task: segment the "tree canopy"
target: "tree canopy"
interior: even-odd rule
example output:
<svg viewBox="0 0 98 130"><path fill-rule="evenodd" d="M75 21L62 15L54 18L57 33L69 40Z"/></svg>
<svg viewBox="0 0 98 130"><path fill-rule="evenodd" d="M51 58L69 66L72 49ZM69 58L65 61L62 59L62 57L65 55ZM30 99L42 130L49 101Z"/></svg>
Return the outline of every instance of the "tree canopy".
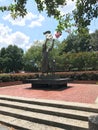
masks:
<svg viewBox="0 0 98 130"><path fill-rule="evenodd" d="M93 33L90 34L88 30L85 31L87 32L83 35L76 34L78 35L71 34L65 39L63 40L61 44L62 48L61 49L61 53L66 52L66 53L70 52L74 53L83 52L87 52L91 51L89 52L93 51L96 52L94 51L98 51L98 30L97 30Z"/></svg>
<svg viewBox="0 0 98 130"><path fill-rule="evenodd" d="M16 45L10 45L6 48L2 48L0 51L0 71L3 72L17 72L23 68L23 51L20 47L19 49Z"/></svg>
<svg viewBox="0 0 98 130"><path fill-rule="evenodd" d="M82 35L82 36L78 34L77 35L71 34L65 39L61 42L57 40L55 40L55 42L54 47L49 56L50 64L51 65L52 65L52 61L55 60L55 67L56 71L60 71L79 70L98 70L98 30L96 30L96 31L90 34L88 30L86 33L87 34ZM42 52L42 46L43 42L39 41L35 41L33 45L32 45L24 54L22 49L17 47L16 45L10 45L6 48L1 48L0 53L0 72L8 72L6 73L13 72L19 72L20 70L24 70L27 72L36 72L41 70Z"/></svg>
<svg viewBox="0 0 98 130"><path fill-rule="evenodd" d="M71 34L65 39L61 42L57 40L55 40L54 48L53 49L49 55L50 65L51 68L52 62L54 59L55 61L55 67L56 71L65 71L89 70L97 70L98 68L98 34L98 30L97 30L93 33L89 33L89 32L87 29L86 32L84 35L75 34ZM25 66L24 69L26 71L40 71L42 58L42 52L41 54L42 47L42 43L39 41L35 41L33 47L32 45L24 55Z"/></svg>
<svg viewBox="0 0 98 130"><path fill-rule="evenodd" d="M66 0L35 0L35 1L37 4L38 11L40 11L40 12L45 10L47 14L49 17L53 16L57 21L58 19L58 23L57 30L61 31L66 29L67 28L72 26L73 25L77 27L79 32L80 30L81 32L82 28L84 28L91 24L90 23L93 18L97 18L98 14L98 0L71 0L74 1L76 3L76 7L72 12L72 14L68 13L68 14L63 15L60 13L59 6L66 6L68 1ZM20 16L24 17L25 16L27 12L26 5L28 0L13 0L14 2L8 6L1 6L0 9L2 11L10 11L13 18L17 18L15 17ZM73 20L74 18L75 24L71 24L71 22L69 21Z"/></svg>

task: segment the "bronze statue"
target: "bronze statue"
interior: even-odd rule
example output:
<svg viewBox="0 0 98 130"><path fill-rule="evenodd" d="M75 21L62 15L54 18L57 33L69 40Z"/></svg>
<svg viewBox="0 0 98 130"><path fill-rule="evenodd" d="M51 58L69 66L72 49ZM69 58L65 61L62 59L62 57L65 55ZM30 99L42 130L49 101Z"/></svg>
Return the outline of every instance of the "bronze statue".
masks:
<svg viewBox="0 0 98 130"><path fill-rule="evenodd" d="M47 31L43 34L46 35L46 40L44 44L43 43L42 52L42 73L47 73L48 74L50 69L49 62L49 54L51 50L52 50L54 45L54 41L53 36L52 36L50 31ZM47 45L50 40L52 42L50 46L48 48L48 45Z"/></svg>

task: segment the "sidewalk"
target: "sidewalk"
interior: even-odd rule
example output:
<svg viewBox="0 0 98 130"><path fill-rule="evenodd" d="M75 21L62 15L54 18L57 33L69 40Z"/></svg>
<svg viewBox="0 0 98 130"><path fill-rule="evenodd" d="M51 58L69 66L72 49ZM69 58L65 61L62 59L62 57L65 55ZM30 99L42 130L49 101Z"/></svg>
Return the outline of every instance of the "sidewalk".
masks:
<svg viewBox="0 0 98 130"><path fill-rule="evenodd" d="M68 88L54 89L55 90L47 89L39 88L41 89L35 89L31 88L31 84L24 84L12 86L5 87L1 87L0 90L0 95L6 95L22 97L33 98L39 99L38 98L42 99L59 100L72 102L89 103L95 103L95 101L98 101L97 98L98 100L98 85L94 84L84 84L68 83Z"/></svg>

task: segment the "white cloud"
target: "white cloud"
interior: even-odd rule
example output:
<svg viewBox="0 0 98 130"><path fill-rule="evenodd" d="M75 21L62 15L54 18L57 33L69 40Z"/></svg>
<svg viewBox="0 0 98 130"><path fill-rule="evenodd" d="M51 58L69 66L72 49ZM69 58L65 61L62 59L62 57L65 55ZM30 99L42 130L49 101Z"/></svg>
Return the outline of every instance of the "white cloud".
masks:
<svg viewBox="0 0 98 130"><path fill-rule="evenodd" d="M0 24L0 47L2 47L4 43L6 46L8 43L8 38L10 35L12 31L8 26L4 26L3 24Z"/></svg>
<svg viewBox="0 0 98 130"><path fill-rule="evenodd" d="M93 30L89 30L90 35L91 33L95 33L94 32Z"/></svg>
<svg viewBox="0 0 98 130"><path fill-rule="evenodd" d="M0 24L0 50L2 47L6 47L11 44L13 45L17 45L19 47L23 48L25 51L27 47L30 46L30 41L29 43L30 38L26 35L23 33L18 31L18 32L13 33L12 31L13 30L8 27L9 26L4 26L3 24Z"/></svg>
<svg viewBox="0 0 98 130"><path fill-rule="evenodd" d="M13 19L12 18L10 14L9 14L5 16L4 15L3 19L9 21L12 25L25 26L25 18L23 21L23 19L19 17L16 19L15 20Z"/></svg>
<svg viewBox="0 0 98 130"><path fill-rule="evenodd" d="M15 44L21 47L24 47L22 46L28 44L29 40L29 37L22 33L18 31L16 32L11 34L11 37L9 39L11 44L12 41L12 44Z"/></svg>
<svg viewBox="0 0 98 130"><path fill-rule="evenodd" d="M67 5L63 6L60 6L59 9L63 15L64 14L71 13L73 9L74 11L75 7L75 4L76 0L72 1L73 0L66 0Z"/></svg>
<svg viewBox="0 0 98 130"><path fill-rule="evenodd" d="M10 14L9 14L3 17L3 19L9 21L12 25L25 26L25 25L29 27L33 27L32 28L37 26L41 26L43 21L45 20L44 16L40 15L36 15L31 13L32 12L27 12L29 13L25 16L23 17L25 18L18 17L18 18L14 20L14 18L13 20Z"/></svg>
<svg viewBox="0 0 98 130"><path fill-rule="evenodd" d="M31 27L32 27L32 28L36 26L42 26L42 22L46 19L41 15L40 14L38 18L37 19L37 20L30 22L32 23L28 26Z"/></svg>

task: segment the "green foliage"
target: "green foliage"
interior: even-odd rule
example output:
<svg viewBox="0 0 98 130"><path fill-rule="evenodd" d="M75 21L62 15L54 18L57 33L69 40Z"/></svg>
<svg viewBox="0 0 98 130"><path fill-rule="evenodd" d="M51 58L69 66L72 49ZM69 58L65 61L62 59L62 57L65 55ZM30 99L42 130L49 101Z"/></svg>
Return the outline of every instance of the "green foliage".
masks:
<svg viewBox="0 0 98 130"><path fill-rule="evenodd" d="M63 55L64 59L63 59L65 63L64 62L65 65L63 69L66 71L73 71L78 70L76 71L85 70L98 70L98 52L82 52L78 53L67 53L66 55L66 53Z"/></svg>
<svg viewBox="0 0 98 130"><path fill-rule="evenodd" d="M81 35L74 35L72 34L67 37L62 43L57 40L55 40L54 47L52 51L49 56L50 64L51 67L54 59L56 63L55 65L56 71L74 71L79 70L77 71L86 70L98 70L98 30L91 34L90 35L86 29L86 33ZM17 72L20 70L24 70L28 72L34 72L41 71L42 52L42 45L43 43L39 41L35 41L33 46L24 54L23 55L23 50L14 45L15 46L10 45L6 48L2 48L0 51L0 71L1 73L4 72L8 73L13 72ZM15 78L18 80L16 77Z"/></svg>
<svg viewBox="0 0 98 130"><path fill-rule="evenodd" d="M91 34L90 45L92 50L94 51L98 51L98 30L95 31L95 32Z"/></svg>
<svg viewBox="0 0 98 130"><path fill-rule="evenodd" d="M59 5L61 5L66 1L64 0L53 0L55 1L51 0L35 0L37 4L38 9L39 11L43 11L45 9L49 17L51 16L55 16L53 17L58 18L60 15L60 11L58 9Z"/></svg>
<svg viewBox="0 0 98 130"><path fill-rule="evenodd" d="M80 29L82 27L87 27L85 26L90 25L91 20L95 17L96 19L98 15L98 4L96 0L77 0L76 5L76 9L74 11L74 18L76 22L76 25L77 23L79 27L80 25Z"/></svg>
<svg viewBox="0 0 98 130"><path fill-rule="evenodd" d="M13 4L8 5L10 6L1 6L0 9L2 12L6 11L10 11L12 18L14 18L14 19L18 17L19 16L24 17L27 13L27 9L25 8L27 1L28 0L15 0L15 3Z"/></svg>
<svg viewBox="0 0 98 130"><path fill-rule="evenodd" d="M57 75L62 78L72 78L74 80L98 80L98 71L78 71L80 72L76 71L74 72L56 72L56 76ZM39 75L35 73L28 73L20 74L22 73L18 73L16 74L0 74L0 82L9 82L20 81L24 81L26 79L30 79L35 78Z"/></svg>
<svg viewBox="0 0 98 130"><path fill-rule="evenodd" d="M25 53L24 58L24 62L25 60L24 65L25 63L24 68L24 70L29 72L30 70L30 72L33 71L33 72L36 71L40 70L41 69L41 65L42 53L41 55L42 50L41 52L42 47L40 46L39 46L41 43L39 41L38 45L35 45L30 47L30 49L27 49L29 50Z"/></svg>
<svg viewBox="0 0 98 130"><path fill-rule="evenodd" d="M1 75L0 73L0 82L6 82L11 81L11 79L10 75L4 74Z"/></svg>
<svg viewBox="0 0 98 130"><path fill-rule="evenodd" d="M0 51L0 59L2 62L0 64L0 68L1 70L0 71L3 72L13 72L13 71L17 72L23 68L23 50L22 49L17 47L18 46L13 45L15 46L10 45L6 48L2 48Z"/></svg>
<svg viewBox="0 0 98 130"><path fill-rule="evenodd" d="M72 78L74 80L98 80L98 71L78 71L80 72L76 71L74 72L70 71L72 72L59 72L55 74L59 75L59 77L64 78Z"/></svg>
<svg viewBox="0 0 98 130"><path fill-rule="evenodd" d="M61 14L59 10L59 7L60 5L65 6L67 5L67 1L65 0L35 0L36 4L37 2L37 7L39 11L40 12L45 10L47 14L49 17L53 16L58 22L57 30L61 31L66 29L66 28L70 27L74 25L75 26L79 29L78 30L79 33L83 33L85 29L89 24L90 26L90 23L93 18L97 18L98 16L98 1L96 0L76 0L76 6L75 11L74 9L72 13L69 12L68 14L64 15ZM14 19L18 17L19 16L24 17L27 13L26 4L28 0L13 0L15 1L14 3L9 5L10 6L2 6L1 5L0 10L4 12L5 11L10 11L12 16ZM72 19L73 20L76 22L73 24L71 23ZM71 0L73 1L75 0Z"/></svg>
<svg viewBox="0 0 98 130"><path fill-rule="evenodd" d="M35 78L36 76L36 75L32 73L33 74L30 73L26 74L28 73L20 74L22 73L18 73L16 74L0 74L0 82L7 82L12 81L10 82L15 81L22 81L26 79Z"/></svg>
<svg viewBox="0 0 98 130"><path fill-rule="evenodd" d="M70 52L78 52L93 51L98 51L98 31L96 30L93 34L89 34L88 31L86 33L82 34L83 35L77 34L78 35L70 34L64 41L63 39L62 46L63 44L62 52L67 52L65 53Z"/></svg>
<svg viewBox="0 0 98 130"><path fill-rule="evenodd" d="M98 45L98 44L92 44L91 43L91 39L95 39L93 40L96 41L97 41L97 37L96 32L98 31L95 31L95 33L91 34L88 33L88 29L85 34L80 35L74 35L72 34L67 37L62 43L56 40L55 39L54 47L52 51L49 56L50 63L50 67L52 65L52 61L55 60L55 65L56 71L75 71L80 70L78 71L85 70L98 70L98 55L97 51L98 51L96 46ZM37 46L32 46L26 53L24 57L25 57L25 70L28 71L40 71L41 69L41 61L42 57L41 52L42 54L42 45L38 40L37 42L33 44ZM92 49L95 48L96 48L96 51ZM33 65L36 64L36 66ZM95 37L96 35L96 39ZM94 42L96 43L98 42ZM92 46L94 45L94 47Z"/></svg>

